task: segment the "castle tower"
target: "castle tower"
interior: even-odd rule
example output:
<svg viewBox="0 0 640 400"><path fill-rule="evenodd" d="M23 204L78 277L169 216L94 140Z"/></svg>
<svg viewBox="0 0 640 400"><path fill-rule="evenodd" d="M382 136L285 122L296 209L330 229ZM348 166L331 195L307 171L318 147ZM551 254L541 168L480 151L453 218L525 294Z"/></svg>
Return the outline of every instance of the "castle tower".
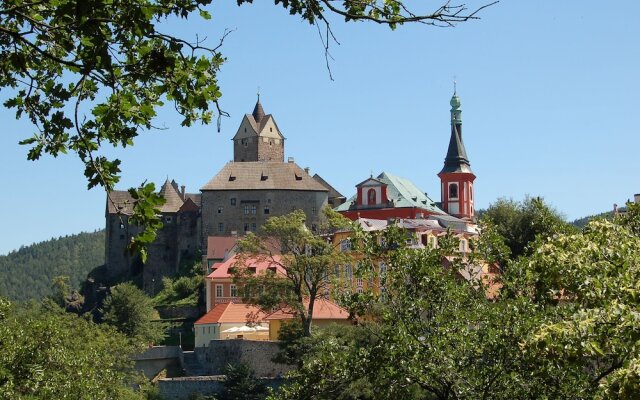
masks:
<svg viewBox="0 0 640 400"><path fill-rule="evenodd" d="M234 162L240 162L263 161L284 162L284 137L280 132L274 119L270 113L266 116L258 95L258 99L252 114L246 114L243 119L239 128L233 139L234 145Z"/></svg>
<svg viewBox="0 0 640 400"><path fill-rule="evenodd" d="M462 138L461 103L455 91L450 102L451 108L451 135L447 153L443 168L438 175L441 181L441 199L442 209L446 212L459 218L470 219L474 218L474 200L473 183L476 177L471 170L469 162Z"/></svg>

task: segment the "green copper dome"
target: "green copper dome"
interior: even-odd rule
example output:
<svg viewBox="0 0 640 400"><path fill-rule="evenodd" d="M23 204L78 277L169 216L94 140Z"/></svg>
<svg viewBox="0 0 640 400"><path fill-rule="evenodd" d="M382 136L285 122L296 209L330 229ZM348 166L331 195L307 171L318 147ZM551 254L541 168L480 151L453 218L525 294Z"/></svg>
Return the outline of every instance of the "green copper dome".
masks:
<svg viewBox="0 0 640 400"><path fill-rule="evenodd" d="M451 99L450 104L453 110L454 109L459 109L461 105L461 103L459 98L455 92Z"/></svg>

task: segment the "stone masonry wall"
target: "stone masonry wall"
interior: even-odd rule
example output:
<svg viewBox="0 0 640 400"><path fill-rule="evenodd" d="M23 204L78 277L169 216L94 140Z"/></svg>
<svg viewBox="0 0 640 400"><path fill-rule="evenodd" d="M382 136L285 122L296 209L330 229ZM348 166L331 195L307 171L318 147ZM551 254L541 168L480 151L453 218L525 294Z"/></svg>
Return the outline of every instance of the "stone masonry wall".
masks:
<svg viewBox="0 0 640 400"><path fill-rule="evenodd" d="M208 395L217 394L221 393L224 386L224 376L207 376L203 377L166 378L158 380L158 387L161 397L166 400L188 400L190 396L195 394ZM260 379L267 387L278 388L284 381L279 378L274 379Z"/></svg>
<svg viewBox="0 0 640 400"><path fill-rule="evenodd" d="M230 340L212 340L207 348L203 351L197 349L197 354L202 364L206 366L208 373L215 375L223 374L225 369L228 364L245 364L249 366L257 377L276 377L281 376L293 368L287 365L274 363L272 359L279 351L279 347L278 342L244 340L240 339L236 340Z"/></svg>

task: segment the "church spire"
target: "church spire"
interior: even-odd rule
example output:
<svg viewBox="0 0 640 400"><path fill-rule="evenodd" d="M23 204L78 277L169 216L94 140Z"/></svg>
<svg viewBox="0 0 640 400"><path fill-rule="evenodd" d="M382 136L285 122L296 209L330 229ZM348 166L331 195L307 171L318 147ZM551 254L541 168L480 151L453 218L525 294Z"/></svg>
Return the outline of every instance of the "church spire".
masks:
<svg viewBox="0 0 640 400"><path fill-rule="evenodd" d="M444 166L440 173L457 172L471 172L470 165L462 138L461 102L454 88L454 93L450 101L451 109L451 133L450 140Z"/></svg>
<svg viewBox="0 0 640 400"><path fill-rule="evenodd" d="M454 84L454 93L450 101L451 109L451 134L448 148L444 163L444 166L438 175L441 181L441 207L447 213L456 217L466 219L474 219L474 193L473 184L476 177L471 170L465 147L462 138L461 102L456 92L455 83Z"/></svg>

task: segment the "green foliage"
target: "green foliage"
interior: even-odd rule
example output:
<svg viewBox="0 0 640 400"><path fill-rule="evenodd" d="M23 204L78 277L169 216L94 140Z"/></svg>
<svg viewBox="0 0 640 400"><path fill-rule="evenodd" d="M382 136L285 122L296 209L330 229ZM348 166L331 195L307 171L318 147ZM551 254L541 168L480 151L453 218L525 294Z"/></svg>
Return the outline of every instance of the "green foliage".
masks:
<svg viewBox="0 0 640 400"><path fill-rule="evenodd" d="M244 364L238 365L228 365L225 369L225 378L223 391L218 397L219 400L261 400L266 398L267 390L265 386L254 376L250 368Z"/></svg>
<svg viewBox="0 0 640 400"><path fill-rule="evenodd" d="M532 256L515 264L512 270L504 277L509 292L524 294L537 304L546 305L561 303L562 318L555 322L541 325L527 341L525 349L534 356L546 359L562 360L561 365L578 365L589 372L589 381L596 390L596 398L634 399L640 382L637 367L640 351L637 345L640 335L638 312L640 306L640 238L636 229L639 225L640 216L635 209L623 218L617 218L612 222L604 220L591 221L582 233L558 235L551 241L540 246Z"/></svg>
<svg viewBox="0 0 640 400"><path fill-rule="evenodd" d="M163 277L162 282L163 288L153 299L155 305L197 305L200 299L200 295L203 289L204 283L204 279L201 268L201 263L197 261L192 264L190 268L180 272L175 278Z"/></svg>
<svg viewBox="0 0 640 400"><path fill-rule="evenodd" d="M0 296L4 296L14 301L39 300L45 297L54 295L54 289L51 285L56 276L68 276L68 285L72 288L79 288L91 270L104 263L105 245L105 232L101 230L93 233L84 233L58 238L24 247L5 256L0 256Z"/></svg>
<svg viewBox="0 0 640 400"><path fill-rule="evenodd" d="M103 320L107 323L113 326L128 337L135 343L140 346L144 346L148 344L161 341L164 336L164 325L154 320L158 319L157 313L153 307L152 300L144 294L144 292L130 283L122 283L112 288L103 305Z"/></svg>
<svg viewBox="0 0 640 400"><path fill-rule="evenodd" d="M605 212L577 219L570 223L580 229L582 229L586 227L590 221L598 219L605 219L612 220L614 215L612 211L607 211L609 212Z"/></svg>
<svg viewBox="0 0 640 400"><path fill-rule="evenodd" d="M595 391L584 363L560 363L557 356L541 357L538 353L523 349L523 343L528 343L538 328L563 320L565 308L533 301L530 297L517 295L493 301L486 300L482 281L460 279L458 271L465 267L466 260L450 257L456 246L453 236L443 241L440 248L408 249L403 246L405 233L393 227L384 233L384 246L379 246L380 240L365 232L358 232L356 241L371 261L383 260L387 266L386 275L381 277L382 292L348 297L353 303L350 308L358 313L360 324L338 333L317 334L305 343L309 346L299 369L293 372L288 383L271 398L288 399L394 399L401 398L424 399L489 399L572 398L589 398ZM449 266L443 267L445 257Z"/></svg>
<svg viewBox="0 0 640 400"><path fill-rule="evenodd" d="M0 355L0 399L49 399L68 398L81 399L96 398L131 399L142 398L131 390L132 376L132 365L128 355L133 351L125 337L107 325L97 325L81 317L53 309L45 309L36 306L29 309L21 309L11 308L0 322L0 341L2 348Z"/></svg>
<svg viewBox="0 0 640 400"><path fill-rule="evenodd" d="M54 291L53 295L49 298L60 307L66 311L72 311L78 313L81 311L84 304L84 297L76 290L72 290L68 277L64 276L59 276L54 278L52 286Z"/></svg>
<svg viewBox="0 0 640 400"><path fill-rule="evenodd" d="M495 232L504 238L505 244L509 247L512 258L515 259L522 255L530 254L535 247L533 244L536 239L545 240L557 233L570 232L577 230L567 223L559 213L544 202L543 198L527 196L522 202L515 201L511 199L499 199L489 207L486 211L482 213L481 222L492 225Z"/></svg>

